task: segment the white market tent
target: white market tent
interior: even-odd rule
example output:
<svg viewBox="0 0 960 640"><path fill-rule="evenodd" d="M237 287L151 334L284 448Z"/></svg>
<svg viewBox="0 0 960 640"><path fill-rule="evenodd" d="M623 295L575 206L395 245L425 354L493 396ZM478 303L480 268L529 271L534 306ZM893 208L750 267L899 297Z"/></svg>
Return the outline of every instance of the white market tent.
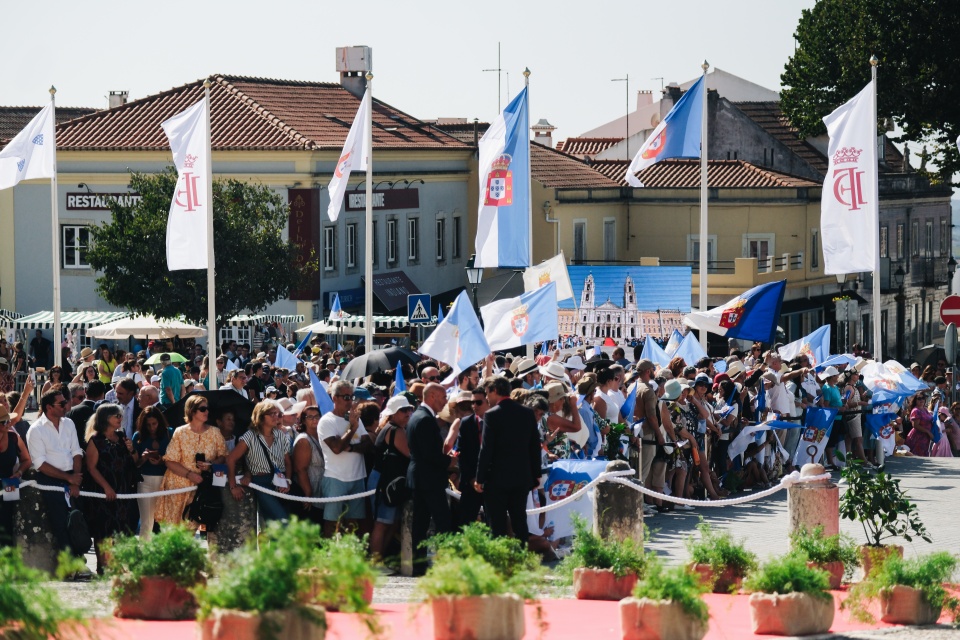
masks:
<svg viewBox="0 0 960 640"><path fill-rule="evenodd" d="M89 327L96 326L129 316L129 312L95 311L66 311L61 313L61 324L63 330L85 330ZM13 329L22 331L53 328L54 320L52 311L41 311L36 313L14 319L5 320L5 324Z"/></svg>
<svg viewBox="0 0 960 640"><path fill-rule="evenodd" d="M125 317L86 330L86 336L99 339L115 340L129 338L155 338L168 339L177 337L184 338L197 338L206 336L207 329L186 323L180 320L158 319L151 315Z"/></svg>
<svg viewBox="0 0 960 640"><path fill-rule="evenodd" d="M365 316L347 316L339 323L331 322L327 319L297 329L298 335L311 331L315 334L336 334L341 332L346 335L365 335ZM374 316L374 333L395 333L409 331L410 325L407 316Z"/></svg>

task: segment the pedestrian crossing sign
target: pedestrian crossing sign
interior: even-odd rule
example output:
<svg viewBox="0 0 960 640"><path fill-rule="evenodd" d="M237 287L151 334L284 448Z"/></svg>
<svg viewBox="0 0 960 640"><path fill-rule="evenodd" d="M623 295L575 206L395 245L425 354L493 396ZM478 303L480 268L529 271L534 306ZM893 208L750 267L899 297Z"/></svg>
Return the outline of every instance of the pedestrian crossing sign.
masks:
<svg viewBox="0 0 960 640"><path fill-rule="evenodd" d="M429 324L433 321L430 313L431 305L431 298L430 294L412 294L408 296L408 320L411 325L418 324Z"/></svg>

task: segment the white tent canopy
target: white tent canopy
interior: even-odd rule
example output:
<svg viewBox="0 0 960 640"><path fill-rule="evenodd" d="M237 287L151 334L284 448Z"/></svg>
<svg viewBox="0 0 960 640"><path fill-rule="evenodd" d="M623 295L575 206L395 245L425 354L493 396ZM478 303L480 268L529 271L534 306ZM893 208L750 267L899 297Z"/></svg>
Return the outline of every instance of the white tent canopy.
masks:
<svg viewBox="0 0 960 640"><path fill-rule="evenodd" d="M166 339L178 337L183 338L196 338L205 337L207 333L206 328L191 325L180 320L158 319L150 315L123 318L85 330L87 337L112 340L130 338L157 338Z"/></svg>
<svg viewBox="0 0 960 640"><path fill-rule="evenodd" d="M326 319L297 329L298 335L311 331L316 334L333 334L342 333L346 335L365 335L365 316L347 316L341 322L339 328L337 322L331 322ZM409 331L410 326L407 316L374 316L375 333L399 333Z"/></svg>

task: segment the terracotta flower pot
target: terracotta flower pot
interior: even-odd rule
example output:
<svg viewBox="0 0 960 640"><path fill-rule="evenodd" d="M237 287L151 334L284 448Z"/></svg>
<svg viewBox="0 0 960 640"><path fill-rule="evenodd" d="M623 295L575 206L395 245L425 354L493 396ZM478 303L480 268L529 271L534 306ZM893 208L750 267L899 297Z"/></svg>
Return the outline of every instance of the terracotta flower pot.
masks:
<svg viewBox="0 0 960 640"><path fill-rule="evenodd" d="M161 576L146 576L141 579L138 589L124 591L117 602L114 611L115 617L151 620L186 620L195 618L197 606L195 598L191 592L177 584L172 578Z"/></svg>
<svg viewBox="0 0 960 640"><path fill-rule="evenodd" d="M617 601L630 596L637 581L637 575L632 572L618 579L612 570L606 569L578 568L574 570L573 579L574 594L577 599L596 600L612 600Z"/></svg>
<svg viewBox="0 0 960 640"><path fill-rule="evenodd" d="M820 598L804 593L795 592L782 595L778 594L754 593L750 595L751 619L754 634L765 634L795 636L826 633L834 622L835 609L833 595L828 599Z"/></svg>
<svg viewBox="0 0 960 640"><path fill-rule="evenodd" d="M706 634L709 626L688 615L679 604L668 600L653 600L645 598L638 599L630 597L621 600L619 604L621 621L621 636L623 640L701 640Z"/></svg>
<svg viewBox="0 0 960 640"><path fill-rule="evenodd" d="M915 625L935 624L941 615L941 608L934 608L929 604L921 591L908 586L896 585L893 588L882 590L880 599L881 609L881 621L892 624Z"/></svg>
<svg viewBox="0 0 960 640"><path fill-rule="evenodd" d="M445 596L431 600L433 616L434 636L435 640L520 640L525 632L523 601L520 597L512 594L465 597Z"/></svg>
<svg viewBox="0 0 960 640"><path fill-rule="evenodd" d="M328 602L320 599L320 594L323 589L322 579L323 575L323 571L308 570L300 571L310 579L310 588L303 599L303 603L321 606L330 611L338 611L340 607L344 605L344 602ZM369 580L365 580L363 586L363 598L368 605L372 602L374 590L374 583Z"/></svg>
<svg viewBox="0 0 960 640"><path fill-rule="evenodd" d="M725 594L738 591L743 579L743 575L739 574L733 569L729 567L725 568L720 574L715 574L711 567L707 564L694 563L690 565L691 569L700 575L701 581L706 584L712 584L712 593Z"/></svg>
<svg viewBox="0 0 960 640"><path fill-rule="evenodd" d="M895 553L902 558L904 550L902 546L896 545L883 545L879 546L863 545L859 547L861 559L861 565L864 572L864 576L869 576L873 566L881 566L889 555Z"/></svg>
<svg viewBox="0 0 960 640"><path fill-rule="evenodd" d="M214 609L209 618L198 622L201 640L261 640L261 627L266 623L270 626L264 637L274 637L286 640L323 640L326 632L326 622L323 608L306 605L303 610L295 608L268 612L263 615L235 610Z"/></svg>
<svg viewBox="0 0 960 640"><path fill-rule="evenodd" d="M834 561L826 563L807 562L807 567L823 570L829 575L830 590L836 590L841 587L842 581L844 575L845 569L844 565L842 561Z"/></svg>

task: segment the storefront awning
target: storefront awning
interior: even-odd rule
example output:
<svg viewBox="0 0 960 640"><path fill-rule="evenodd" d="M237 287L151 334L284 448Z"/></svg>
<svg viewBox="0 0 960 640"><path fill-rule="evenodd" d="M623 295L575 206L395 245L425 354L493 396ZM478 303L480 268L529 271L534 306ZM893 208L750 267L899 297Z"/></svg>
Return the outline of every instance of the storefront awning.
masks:
<svg viewBox="0 0 960 640"><path fill-rule="evenodd" d="M69 311L60 313L62 330L78 330L111 322L129 316L129 312L103 311ZM8 326L16 330L52 329L54 324L54 315L52 311L42 311L30 315L7 321Z"/></svg>
<svg viewBox="0 0 960 640"><path fill-rule="evenodd" d="M406 309L408 295L422 293L419 289L402 270L373 275L373 293L383 305L386 312Z"/></svg>

